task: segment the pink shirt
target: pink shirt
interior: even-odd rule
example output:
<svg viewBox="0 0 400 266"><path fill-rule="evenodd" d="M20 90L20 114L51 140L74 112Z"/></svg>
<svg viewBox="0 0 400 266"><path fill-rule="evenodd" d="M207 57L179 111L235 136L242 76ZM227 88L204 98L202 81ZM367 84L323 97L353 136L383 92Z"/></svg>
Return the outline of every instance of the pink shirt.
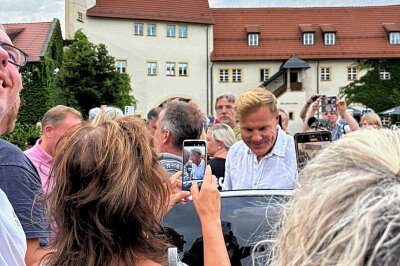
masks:
<svg viewBox="0 0 400 266"><path fill-rule="evenodd" d="M39 174L44 192L46 193L50 191L53 186L52 183L47 184L51 166L52 158L49 154L44 151L40 145L41 139L39 139L33 147L25 151L24 152L26 156L30 159L35 166Z"/></svg>

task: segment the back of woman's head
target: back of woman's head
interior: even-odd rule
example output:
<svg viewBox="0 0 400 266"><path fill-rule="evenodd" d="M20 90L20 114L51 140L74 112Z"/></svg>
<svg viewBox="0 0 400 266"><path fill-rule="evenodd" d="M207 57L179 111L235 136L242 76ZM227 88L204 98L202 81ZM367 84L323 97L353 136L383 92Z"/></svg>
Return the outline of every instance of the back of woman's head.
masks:
<svg viewBox="0 0 400 266"><path fill-rule="evenodd" d="M165 246L163 240L159 238L160 228L159 220L164 213L169 197L169 188L166 182L166 174L158 164L157 155L152 138L147 131L141 119L130 116L126 116L111 120L105 120L95 125L89 123L70 133L60 143L60 148L53 159L53 169L51 175L54 180L55 186L49 198L51 214L58 226L58 235L55 239L53 246L57 251L49 257L50 265L131 265L139 258L145 258L160 262L164 260Z"/></svg>
<svg viewBox="0 0 400 266"><path fill-rule="evenodd" d="M365 114L361 117L361 123L365 122L364 121L368 123L369 126L374 126L378 128L382 128L383 127L381 119L376 113L372 112L369 112Z"/></svg>
<svg viewBox="0 0 400 266"><path fill-rule="evenodd" d="M400 260L400 131L380 130L362 130L350 134L328 146L313 159L300 174L300 188L295 191L293 198L286 209L280 234L275 244L273 260L273 265L396 265Z"/></svg>
<svg viewBox="0 0 400 266"><path fill-rule="evenodd" d="M229 150L231 146L235 143L235 137L233 129L229 126L225 124L217 124L210 127L210 129L213 137L215 141L222 141L224 142L224 146L226 150Z"/></svg>

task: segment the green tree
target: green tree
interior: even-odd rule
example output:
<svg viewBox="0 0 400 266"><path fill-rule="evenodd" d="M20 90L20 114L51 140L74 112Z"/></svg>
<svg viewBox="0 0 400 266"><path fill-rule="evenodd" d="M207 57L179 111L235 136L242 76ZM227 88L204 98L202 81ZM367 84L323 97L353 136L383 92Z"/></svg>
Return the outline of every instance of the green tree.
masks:
<svg viewBox="0 0 400 266"><path fill-rule="evenodd" d="M383 111L392 107L400 105L400 59L394 59L392 60L370 60L358 63L357 66L360 70L367 70L366 74L358 80L352 82L346 86L340 89L341 93L346 96L348 103L361 103L373 109L377 112ZM380 72L381 68L390 73L390 79L384 80L380 79Z"/></svg>
<svg viewBox="0 0 400 266"><path fill-rule="evenodd" d="M23 124L31 124L35 125L42 117L47 110L54 106L56 102L57 88L55 84L55 80L57 71L61 66L63 50L63 42L60 24L56 19L53 23L51 38L47 44L47 48L43 56L38 62L29 62L22 72L23 82L23 88L21 95L23 102L19 111L18 121Z"/></svg>
<svg viewBox="0 0 400 266"><path fill-rule="evenodd" d="M118 72L115 67L115 61L113 57L109 55L107 50L104 44L96 45L88 41L88 39L82 31L77 31L72 42L66 49L63 56L63 63L57 78L57 86L61 89L59 99L60 104L71 106L81 111L83 115L87 115L90 109L103 104L116 106L122 108L126 105L131 105L135 103L134 97L129 94L130 90L130 80L128 75Z"/></svg>

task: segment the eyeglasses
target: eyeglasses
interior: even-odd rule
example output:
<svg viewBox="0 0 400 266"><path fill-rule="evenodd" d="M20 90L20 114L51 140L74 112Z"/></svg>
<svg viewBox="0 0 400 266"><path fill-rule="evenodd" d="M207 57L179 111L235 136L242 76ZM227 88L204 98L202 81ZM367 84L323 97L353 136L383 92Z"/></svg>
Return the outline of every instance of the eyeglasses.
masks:
<svg viewBox="0 0 400 266"><path fill-rule="evenodd" d="M0 41L0 45L8 54L8 62L15 65L19 67L21 72L21 68L23 68L26 64L28 60L28 56L25 52L14 46Z"/></svg>

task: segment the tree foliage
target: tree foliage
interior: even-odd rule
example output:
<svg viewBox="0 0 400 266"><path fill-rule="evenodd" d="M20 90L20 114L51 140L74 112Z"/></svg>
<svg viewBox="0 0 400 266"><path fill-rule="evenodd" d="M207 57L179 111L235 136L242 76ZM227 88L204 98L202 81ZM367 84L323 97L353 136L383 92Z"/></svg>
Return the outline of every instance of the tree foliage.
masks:
<svg viewBox="0 0 400 266"><path fill-rule="evenodd" d="M18 120L20 123L35 124L39 121L47 110L54 106L56 102L57 88L55 85L56 69L60 68L61 66L63 50L63 42L60 24L58 20L57 20L50 39L48 43L47 49L44 55L39 62L29 62L22 72L23 82L23 89L21 93L21 98L24 99L19 112Z"/></svg>
<svg viewBox="0 0 400 266"><path fill-rule="evenodd" d="M71 106L81 111L86 116L91 108L105 104L112 105L122 108L126 105L131 105L135 103L134 97L129 94L130 90L130 80L128 76L117 71L115 67L115 61L113 57L109 55L107 50L104 44L96 45L88 41L88 39L82 31L77 31L71 44L65 50L63 57L63 63L57 78L57 84L61 91L59 96L60 104Z"/></svg>
<svg viewBox="0 0 400 266"><path fill-rule="evenodd" d="M400 105L400 59L395 59L393 60L370 60L358 63L357 67L361 70L367 70L366 74L358 80L352 82L346 86L341 88L341 94L345 95L348 103L361 103L375 110L375 112L380 112L393 107ZM390 73L390 79L386 80L380 79L380 72L381 68Z"/></svg>

